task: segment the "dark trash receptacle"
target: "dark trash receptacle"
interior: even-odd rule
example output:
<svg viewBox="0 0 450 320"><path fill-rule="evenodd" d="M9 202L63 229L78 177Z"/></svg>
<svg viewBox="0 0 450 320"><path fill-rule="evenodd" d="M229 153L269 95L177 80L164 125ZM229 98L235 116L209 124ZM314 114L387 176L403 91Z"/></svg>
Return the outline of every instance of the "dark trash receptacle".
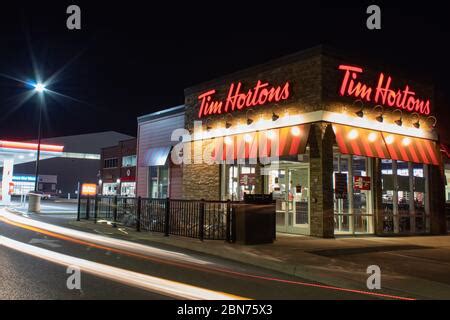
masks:
<svg viewBox="0 0 450 320"><path fill-rule="evenodd" d="M276 234L275 227L275 204L270 194L270 198L266 195L251 195L251 197L244 198L244 202L235 208L235 240L237 243L248 244L256 244L273 243Z"/></svg>

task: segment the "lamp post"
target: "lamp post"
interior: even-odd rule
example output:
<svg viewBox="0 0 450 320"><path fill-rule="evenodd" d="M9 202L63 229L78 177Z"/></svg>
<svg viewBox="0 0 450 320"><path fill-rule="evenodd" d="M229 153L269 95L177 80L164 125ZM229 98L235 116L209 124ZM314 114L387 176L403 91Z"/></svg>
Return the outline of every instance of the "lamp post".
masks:
<svg viewBox="0 0 450 320"><path fill-rule="evenodd" d="M41 142L41 136L42 108L42 104L43 103L39 102L39 112L38 133L38 137L37 154L35 170L35 182L34 191L37 192L38 190L38 185L39 165L40 152ZM39 94L39 98L42 99L41 93L42 95L46 89L44 84L40 83L36 83L34 86L34 90Z"/></svg>

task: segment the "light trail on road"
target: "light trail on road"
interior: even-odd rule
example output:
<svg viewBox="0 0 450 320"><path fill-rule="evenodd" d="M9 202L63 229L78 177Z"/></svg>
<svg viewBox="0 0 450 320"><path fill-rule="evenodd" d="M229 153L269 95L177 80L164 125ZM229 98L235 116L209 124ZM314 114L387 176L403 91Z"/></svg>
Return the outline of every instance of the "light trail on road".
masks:
<svg viewBox="0 0 450 320"><path fill-rule="evenodd" d="M180 253L176 253L136 243L118 239L105 237L67 228L57 226L27 218L22 217L4 210L0 210L0 221L22 228L48 235L60 239L117 253L161 263L173 265L185 268L195 269L199 271L233 275L238 277L255 279L309 287L313 287L328 290L352 293L380 298L411 301L416 299L402 296L379 293L355 289L344 288L300 281L289 280L246 273L231 270L218 267L216 264L188 256ZM174 259L178 261L172 261L168 259Z"/></svg>
<svg viewBox="0 0 450 320"><path fill-rule="evenodd" d="M78 258L33 246L2 236L0 236L0 245L32 256L65 266L76 266L82 271L96 276L153 292L162 294L179 299L202 300L245 300L246 298L202 288L173 281L147 275L83 259Z"/></svg>

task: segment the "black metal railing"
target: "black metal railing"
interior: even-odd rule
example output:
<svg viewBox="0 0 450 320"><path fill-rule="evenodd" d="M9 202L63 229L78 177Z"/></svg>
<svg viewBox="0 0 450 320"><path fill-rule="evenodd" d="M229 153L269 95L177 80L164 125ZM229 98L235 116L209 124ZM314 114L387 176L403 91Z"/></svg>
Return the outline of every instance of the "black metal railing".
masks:
<svg viewBox="0 0 450 320"><path fill-rule="evenodd" d="M121 225L134 228L138 231L162 232L167 236L171 235L212 240L225 240L233 243L234 237L232 224L234 220L232 216L235 208L240 203L228 201L189 200L137 198L114 196L102 196L98 195L89 197L83 196L79 198L78 209L78 220L83 219L92 220L96 223L102 220L110 221L113 226Z"/></svg>

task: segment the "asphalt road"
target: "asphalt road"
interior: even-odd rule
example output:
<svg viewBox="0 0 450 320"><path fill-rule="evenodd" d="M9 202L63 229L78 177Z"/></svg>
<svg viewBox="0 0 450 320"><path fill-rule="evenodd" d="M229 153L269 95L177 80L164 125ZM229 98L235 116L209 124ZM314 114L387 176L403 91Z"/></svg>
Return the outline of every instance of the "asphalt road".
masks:
<svg viewBox="0 0 450 320"><path fill-rule="evenodd" d="M189 252L184 253L186 256L213 264L219 268L180 265L171 261L147 259L122 252L116 252L94 246L88 243L76 242L25 228L0 221L0 236L54 252L154 277L209 290L252 299L373 299L377 297L348 292L331 290L326 288L306 286L299 283L308 281L268 270L209 256L193 254ZM0 299L162 299L173 298L163 292L143 290L130 285L104 279L92 274L82 273L81 290L69 290L66 286L68 275L64 266L33 256L0 245ZM63 215L69 219L71 215Z"/></svg>

